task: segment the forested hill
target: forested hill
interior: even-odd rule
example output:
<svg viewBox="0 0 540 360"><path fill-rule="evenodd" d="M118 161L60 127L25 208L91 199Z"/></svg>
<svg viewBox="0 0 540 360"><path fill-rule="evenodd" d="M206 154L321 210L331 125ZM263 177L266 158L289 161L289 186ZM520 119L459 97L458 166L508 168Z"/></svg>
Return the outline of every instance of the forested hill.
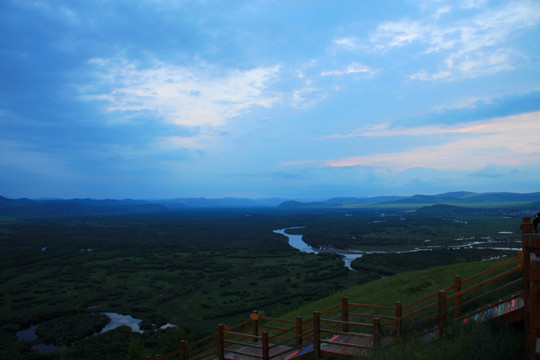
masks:
<svg viewBox="0 0 540 360"><path fill-rule="evenodd" d="M540 192L530 193L514 193L504 192L492 193L451 192L437 195L391 196L367 197L360 198L352 197L337 197L322 201L311 202L276 198L260 199L230 198L211 199L203 198L188 198L145 200L134 200L130 199L118 200L107 199L103 200L89 199L11 199L0 196L0 216L30 217L37 216L78 216L128 214L154 214L187 209L263 208L272 208L289 210L300 209L363 209L416 209L427 208L422 211L435 212L445 211L470 213L474 209L503 209L507 212L518 209L535 212L540 208Z"/></svg>
<svg viewBox="0 0 540 360"><path fill-rule="evenodd" d="M537 208L540 204L540 192L528 193L512 193L508 192L486 193L460 192L451 192L447 193L434 195L417 195L406 197L383 197L361 198L333 198L325 201L315 202L287 201L279 205L282 208L368 208L373 209L378 208L382 209L387 208L412 208L416 209L428 206L439 205L445 205L457 207L478 208L507 208L516 207Z"/></svg>

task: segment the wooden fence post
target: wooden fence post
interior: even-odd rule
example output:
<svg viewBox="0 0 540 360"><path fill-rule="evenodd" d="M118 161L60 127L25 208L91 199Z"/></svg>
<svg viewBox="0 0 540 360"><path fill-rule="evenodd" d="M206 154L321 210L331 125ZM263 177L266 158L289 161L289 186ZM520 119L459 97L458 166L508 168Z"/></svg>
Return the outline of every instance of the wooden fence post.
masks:
<svg viewBox="0 0 540 360"><path fill-rule="evenodd" d="M446 326L446 294L445 290L440 290L438 293L438 297L439 319L439 336L441 336L444 334Z"/></svg>
<svg viewBox="0 0 540 360"><path fill-rule="evenodd" d="M348 322L349 320L348 300L348 297L342 297L342 307L341 305L342 311L342 321L344 322ZM342 331L344 332L348 332L349 330L349 325L347 324L342 324Z"/></svg>
<svg viewBox="0 0 540 360"><path fill-rule="evenodd" d="M297 316L296 319L296 346L301 347L303 342L303 336L302 331L303 333L302 324L302 318L301 316Z"/></svg>
<svg viewBox="0 0 540 360"><path fill-rule="evenodd" d="M531 254L531 272L530 291L531 301L529 301L530 306L529 311L530 315L529 330L528 328L529 336L529 341L531 342L530 349L530 358L535 360L535 355L537 348L537 340L540 336L540 305L538 304L540 297L540 258L533 254Z"/></svg>
<svg viewBox="0 0 540 360"><path fill-rule="evenodd" d="M373 318L373 347L376 348L379 346L380 336L380 319L378 318Z"/></svg>
<svg viewBox="0 0 540 360"><path fill-rule="evenodd" d="M532 269L533 263L532 259L540 255L540 236L536 233L530 217L523 217L520 228L522 232L523 269L524 287L525 292L524 301L525 319L526 343L527 351L529 355L529 359L534 359L536 346L536 333L533 329L535 325L533 317L533 310L535 306L538 307L533 300L533 280L535 276Z"/></svg>
<svg viewBox="0 0 540 360"><path fill-rule="evenodd" d="M402 302L398 301L396 303L396 311L395 315L396 319L396 333L399 338L401 336L402 320L401 321L402 313Z"/></svg>
<svg viewBox="0 0 540 360"><path fill-rule="evenodd" d="M461 292L461 276L459 275L455 275L454 278L454 297L455 295L454 304L455 308L454 315L455 319L459 318L461 315L461 295L457 295Z"/></svg>
<svg viewBox="0 0 540 360"><path fill-rule="evenodd" d="M256 337L258 337L259 331L259 317L258 312L259 311L255 310L250 314L250 319L252 320L253 334ZM253 342L257 342L259 338L255 338L254 337Z"/></svg>
<svg viewBox="0 0 540 360"><path fill-rule="evenodd" d="M269 360L269 335L267 331L264 331L262 334L262 359L265 360Z"/></svg>
<svg viewBox="0 0 540 360"><path fill-rule="evenodd" d="M219 324L217 328L217 350L216 348L217 354L217 358L220 360L224 360L225 356L225 350L224 335L225 327L223 324Z"/></svg>
<svg viewBox="0 0 540 360"><path fill-rule="evenodd" d="M316 311L314 311L313 316L313 348L314 358L315 360L319 360L320 356L320 312Z"/></svg>
<svg viewBox="0 0 540 360"><path fill-rule="evenodd" d="M189 355L188 354L188 344L186 340L181 340L180 344L181 354L181 359L184 360L188 360Z"/></svg>

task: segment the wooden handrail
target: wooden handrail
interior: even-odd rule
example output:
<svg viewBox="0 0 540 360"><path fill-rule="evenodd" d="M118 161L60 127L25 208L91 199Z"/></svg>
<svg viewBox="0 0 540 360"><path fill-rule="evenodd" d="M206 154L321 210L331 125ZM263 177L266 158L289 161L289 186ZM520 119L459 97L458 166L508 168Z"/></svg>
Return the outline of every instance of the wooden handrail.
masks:
<svg viewBox="0 0 540 360"><path fill-rule="evenodd" d="M363 323L353 322L348 321L348 322L341 321L337 320L323 319L321 317L320 321L323 322L338 324L342 325L345 324L362 327L372 327L372 324Z"/></svg>
<svg viewBox="0 0 540 360"><path fill-rule="evenodd" d="M344 335L354 337L362 337L364 338L369 337L373 337L373 335L372 334L364 333L360 333L346 332L333 330L325 329L321 329L321 332L330 333L330 334L339 335ZM334 341L332 341L321 339L321 342L328 343L334 343ZM373 324L369 326L373 327Z"/></svg>
<svg viewBox="0 0 540 360"><path fill-rule="evenodd" d="M497 288L493 289L478 296L472 299L467 300L461 304L461 308L462 307L480 299L484 297L489 296L507 289L513 286L518 285L523 282L523 278L519 278L503 285ZM449 297L448 296L448 300L455 297L455 296L459 296L461 294L456 294Z"/></svg>
<svg viewBox="0 0 540 360"><path fill-rule="evenodd" d="M397 318L394 316L376 315L370 314L354 313L350 313L351 317L355 317L353 316L360 317L364 317L373 318L377 317L383 319L393 319ZM391 309L394 310L396 309Z"/></svg>
<svg viewBox="0 0 540 360"><path fill-rule="evenodd" d="M228 335L242 337L259 340L262 338L259 336L248 334L243 333L233 332L227 330L223 332Z"/></svg>
<svg viewBox="0 0 540 360"><path fill-rule="evenodd" d="M253 320L251 320L249 319L234 325L228 328L228 330L232 330L239 327L249 323Z"/></svg>
<svg viewBox="0 0 540 360"><path fill-rule="evenodd" d="M363 349L370 349L371 347L369 346L356 344L346 343L334 341L331 342L327 341L322 341L320 342L335 344L333 345L338 345L348 347L358 348ZM370 334L369 337L372 337Z"/></svg>
<svg viewBox="0 0 540 360"><path fill-rule="evenodd" d="M373 309L388 310L395 310L395 307L385 306L376 305L362 304L349 303L349 306L358 307L369 308Z"/></svg>
<svg viewBox="0 0 540 360"><path fill-rule="evenodd" d="M437 293L433 293L433 294L427 296L412 303L407 305L405 305L402 307L403 311L421 303L437 296L438 296Z"/></svg>
<svg viewBox="0 0 540 360"><path fill-rule="evenodd" d="M461 291L460 293L452 295L452 296L448 298L452 298L452 299L456 296L465 295L480 288L481 287L492 283L504 277L512 274L516 272L522 270L518 267L515 268L511 269L493 277L485 280L466 289Z"/></svg>
<svg viewBox="0 0 540 360"><path fill-rule="evenodd" d="M472 311L462 315L459 317L455 319L458 320L462 320L478 313L480 313L498 305L503 304L511 300L519 298L523 298L524 293L523 289L518 292L493 302L491 302Z"/></svg>
<svg viewBox="0 0 540 360"><path fill-rule="evenodd" d="M518 261L519 256L514 256L503 262L483 271L468 278L464 280L462 280L462 284L465 284L471 281L488 273L498 269L514 261Z"/></svg>
<svg viewBox="0 0 540 360"><path fill-rule="evenodd" d="M466 279L461 281L462 285L467 283L471 281L488 273L498 269L518 259L518 255L503 262L472 276ZM429 295L414 302L403 306L403 311L412 307L430 299L438 296L438 292L436 292ZM454 286L446 287L445 291L449 291L453 290ZM515 267L516 271L519 270L519 267Z"/></svg>
<svg viewBox="0 0 540 360"><path fill-rule="evenodd" d="M326 310L320 312L321 315L324 315L330 312L340 308L342 306L341 302L340 304L338 304Z"/></svg>

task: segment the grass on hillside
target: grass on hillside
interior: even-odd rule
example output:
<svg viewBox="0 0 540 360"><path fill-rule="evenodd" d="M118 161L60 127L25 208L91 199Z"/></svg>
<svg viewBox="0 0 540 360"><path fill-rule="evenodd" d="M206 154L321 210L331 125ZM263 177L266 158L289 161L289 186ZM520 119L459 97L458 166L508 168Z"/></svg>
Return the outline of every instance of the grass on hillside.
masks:
<svg viewBox="0 0 540 360"><path fill-rule="evenodd" d="M501 321L491 320L483 323L474 322L465 327L455 325L450 328L445 336L439 339L431 341L417 341L403 340L391 346L375 350L362 359L368 360L428 360L432 359L445 360L463 359L488 360L517 360L526 358L524 330L518 327L508 325Z"/></svg>
<svg viewBox="0 0 540 360"><path fill-rule="evenodd" d="M404 338L390 346L381 348L370 353L367 359L377 360L470 359L525 359L525 339L522 328L507 325L495 319L487 322L470 323L466 328L454 324L447 330L447 334L439 339L430 341L414 340ZM350 288L327 297L300 308L283 316L285 318L291 319L298 315L307 318L311 317L314 310L323 311L340 303L343 296L347 296L350 303L355 303L394 306L396 301L400 301L405 305L432 294L453 284L454 275L460 275L465 279L482 271L507 260L501 259L468 263L462 263L403 273ZM510 263L509 267L516 265Z"/></svg>
<svg viewBox="0 0 540 360"><path fill-rule="evenodd" d="M453 285L454 275L461 275L463 280L509 259L507 258L499 259L467 263L460 263L404 273L362 284L340 291L299 308L282 316L284 318L293 319L297 316L308 318L312 316L314 311L323 311L341 303L342 297L347 296L350 303L395 306L396 301L400 301L405 305Z"/></svg>

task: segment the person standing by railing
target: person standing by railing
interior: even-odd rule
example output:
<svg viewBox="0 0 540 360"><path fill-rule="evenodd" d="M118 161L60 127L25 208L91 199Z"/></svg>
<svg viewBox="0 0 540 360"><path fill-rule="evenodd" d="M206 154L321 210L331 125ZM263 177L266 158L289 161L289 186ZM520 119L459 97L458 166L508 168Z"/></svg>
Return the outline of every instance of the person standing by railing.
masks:
<svg viewBox="0 0 540 360"><path fill-rule="evenodd" d="M533 220L533 223L535 232L540 233L540 212L539 213L538 212Z"/></svg>

